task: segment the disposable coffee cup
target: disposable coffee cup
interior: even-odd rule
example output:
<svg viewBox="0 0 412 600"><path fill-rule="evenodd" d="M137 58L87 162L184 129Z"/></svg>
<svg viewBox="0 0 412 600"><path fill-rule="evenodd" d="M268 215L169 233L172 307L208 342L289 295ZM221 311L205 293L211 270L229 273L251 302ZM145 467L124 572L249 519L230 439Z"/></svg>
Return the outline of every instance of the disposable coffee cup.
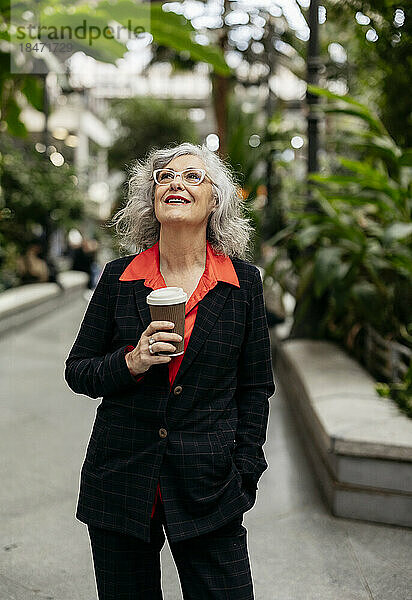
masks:
<svg viewBox="0 0 412 600"><path fill-rule="evenodd" d="M148 295L146 300L149 306L152 321L164 321L173 322L175 325L173 329L166 329L167 332L179 334L182 338L181 342L170 341L176 347L176 352L162 351L154 353L154 355L163 356L178 356L184 353L185 308L187 300L187 295L182 288L176 287L165 287L153 291Z"/></svg>

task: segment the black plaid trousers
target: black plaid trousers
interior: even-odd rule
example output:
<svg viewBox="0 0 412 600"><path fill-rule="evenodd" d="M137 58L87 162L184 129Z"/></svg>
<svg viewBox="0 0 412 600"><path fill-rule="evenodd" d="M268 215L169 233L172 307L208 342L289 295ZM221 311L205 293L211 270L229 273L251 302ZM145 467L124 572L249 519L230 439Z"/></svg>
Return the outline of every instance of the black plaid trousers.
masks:
<svg viewBox="0 0 412 600"><path fill-rule="evenodd" d="M93 557L95 574L99 600L162 600L160 553L165 541L162 524L164 524L171 552L178 571L183 596L183 600L254 600L254 592L247 546L247 531L242 524L243 514L217 529L202 535L174 543L170 541L162 505L158 504L151 525L151 539L150 544L136 537L88 525Z"/></svg>
<svg viewBox="0 0 412 600"><path fill-rule="evenodd" d="M152 320L146 298L153 289L144 285L144 280L120 282L119 277L136 254L107 263L87 308L76 339L66 361L65 378L72 391L94 398L101 398L82 469L76 517L88 525L134 536L149 544L151 532L151 512L159 478L169 542L175 543L206 534L222 527L251 508L256 500L257 482L267 466L262 446L265 442L269 410L268 400L275 391L270 343L260 273L253 264L235 257L231 259L239 280L240 288L221 281L200 301L194 327L180 368L170 390L167 364L152 366L139 383L130 375L124 356L128 345L134 345ZM166 437L160 437L160 428L167 431Z"/></svg>

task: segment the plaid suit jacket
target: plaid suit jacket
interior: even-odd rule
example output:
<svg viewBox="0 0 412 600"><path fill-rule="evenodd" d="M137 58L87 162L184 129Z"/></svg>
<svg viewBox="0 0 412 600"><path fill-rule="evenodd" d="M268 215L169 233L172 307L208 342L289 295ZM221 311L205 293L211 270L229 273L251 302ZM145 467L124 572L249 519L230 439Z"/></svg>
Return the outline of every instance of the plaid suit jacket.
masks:
<svg viewBox="0 0 412 600"><path fill-rule="evenodd" d="M241 287L221 281L200 301L194 327L180 367L170 390L167 364L151 366L139 382L129 372L125 359L127 346L135 344L152 320L146 298L152 290L141 281L119 281L119 277L136 254L107 263L86 311L76 339L66 361L65 378L72 391L94 398L101 398L82 469L76 516L82 522L130 534L149 542L152 507L159 478L170 541L176 542L211 531L250 509L255 503L258 480L268 465L262 447L266 440L269 407L268 400L275 390L272 371L272 359L261 277L258 269L249 262L231 257Z"/></svg>

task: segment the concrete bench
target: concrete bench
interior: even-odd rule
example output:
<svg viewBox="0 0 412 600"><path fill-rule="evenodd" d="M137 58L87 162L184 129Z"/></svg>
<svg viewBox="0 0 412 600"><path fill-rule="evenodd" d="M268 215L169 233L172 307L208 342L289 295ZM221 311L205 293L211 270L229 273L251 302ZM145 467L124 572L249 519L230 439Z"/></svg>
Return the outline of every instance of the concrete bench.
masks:
<svg viewBox="0 0 412 600"><path fill-rule="evenodd" d="M43 315L67 302L70 299L83 293L86 288L88 277L86 273L75 271L67 271L58 274L58 280L63 288L61 288L55 283L35 283L9 289L0 294L0 336L30 321Z"/></svg>
<svg viewBox="0 0 412 600"><path fill-rule="evenodd" d="M412 526L412 420L402 413L392 401L380 397L375 390L375 381L359 364L336 345L327 341L305 340L296 339L275 343L273 353L276 358L276 370L288 401L292 409L325 498L335 516L406 526Z"/></svg>

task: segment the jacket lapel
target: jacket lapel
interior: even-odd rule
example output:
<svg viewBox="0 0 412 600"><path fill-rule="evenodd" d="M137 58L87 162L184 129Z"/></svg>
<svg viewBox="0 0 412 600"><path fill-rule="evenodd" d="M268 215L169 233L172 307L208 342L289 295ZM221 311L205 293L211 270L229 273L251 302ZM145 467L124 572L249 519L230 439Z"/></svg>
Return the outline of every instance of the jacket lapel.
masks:
<svg viewBox="0 0 412 600"><path fill-rule="evenodd" d="M198 310L193 330L185 353L174 382L174 385L181 379L194 360L213 328L223 308L229 294L231 288L230 284L223 282L218 282L216 286L210 290L202 300L198 303ZM134 291L137 308L144 329L146 329L151 321L150 309L146 299L152 288L145 286L143 280L135 282Z"/></svg>

